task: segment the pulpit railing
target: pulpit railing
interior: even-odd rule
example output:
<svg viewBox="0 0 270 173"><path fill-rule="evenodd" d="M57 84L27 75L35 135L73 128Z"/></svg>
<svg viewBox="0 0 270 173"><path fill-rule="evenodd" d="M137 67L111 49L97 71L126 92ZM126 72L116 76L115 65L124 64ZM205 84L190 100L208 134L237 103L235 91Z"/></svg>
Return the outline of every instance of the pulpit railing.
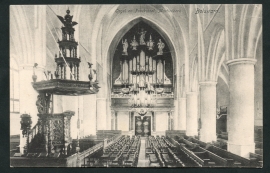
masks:
<svg viewBox="0 0 270 173"><path fill-rule="evenodd" d="M41 122L37 122L37 124L30 130L29 130L27 138L27 152L43 152L41 147L42 147L41 145L43 141L42 128L41 124L39 123ZM35 150L35 151L32 150L36 149Z"/></svg>

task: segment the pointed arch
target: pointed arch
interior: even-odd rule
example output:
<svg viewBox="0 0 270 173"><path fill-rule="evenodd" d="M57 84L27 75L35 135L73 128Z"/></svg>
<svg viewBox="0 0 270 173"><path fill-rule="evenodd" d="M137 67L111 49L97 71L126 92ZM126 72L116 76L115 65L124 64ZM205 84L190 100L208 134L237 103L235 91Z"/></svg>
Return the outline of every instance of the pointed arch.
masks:
<svg viewBox="0 0 270 173"><path fill-rule="evenodd" d="M107 64L108 62L110 73L112 70L112 64L114 52L119 42L126 32L132 28L133 26L142 21L149 25L150 26L158 32L165 40L171 52L173 62L174 70L175 72L176 68L176 60L175 47L172 42L168 35L168 34L155 23L143 17L138 17L126 23L117 33L114 37L110 44L107 56Z"/></svg>
<svg viewBox="0 0 270 173"><path fill-rule="evenodd" d="M15 46L19 49L16 49L20 52L16 52L21 55L20 57L24 58L19 62L26 63L31 63L31 61L34 57L33 49L34 50L32 41L33 39L31 33L30 35L31 29L28 24L28 20L22 6L18 5L14 6L13 5L10 11L11 21L12 21L11 26L12 33L16 33L17 34L12 36L12 40L16 43Z"/></svg>

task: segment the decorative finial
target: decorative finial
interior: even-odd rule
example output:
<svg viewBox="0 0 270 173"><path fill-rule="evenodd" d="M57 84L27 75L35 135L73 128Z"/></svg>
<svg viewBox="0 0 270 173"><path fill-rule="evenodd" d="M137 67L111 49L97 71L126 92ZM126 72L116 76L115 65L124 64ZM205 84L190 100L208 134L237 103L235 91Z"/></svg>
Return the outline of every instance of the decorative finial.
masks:
<svg viewBox="0 0 270 173"><path fill-rule="evenodd" d="M37 78L37 76L35 74L35 69L37 68L38 64L36 63L34 63L33 70L33 75L32 76L33 82L36 82Z"/></svg>
<svg viewBox="0 0 270 173"><path fill-rule="evenodd" d="M132 50L137 50L138 42L136 41L135 34L134 37L131 43L129 44L132 46Z"/></svg>
<svg viewBox="0 0 270 173"><path fill-rule="evenodd" d="M93 64L89 62L88 61L89 68L91 68Z"/></svg>
<svg viewBox="0 0 270 173"><path fill-rule="evenodd" d="M163 50L165 46L165 45L160 38L158 43L157 43L159 51L158 51L157 55L163 55Z"/></svg>
<svg viewBox="0 0 270 173"><path fill-rule="evenodd" d="M68 15L70 13L69 6L66 12Z"/></svg>
<svg viewBox="0 0 270 173"><path fill-rule="evenodd" d="M90 71L89 75L88 76L88 77L90 81L91 83L93 78L92 70L92 66L93 64L89 62L88 63Z"/></svg>
<svg viewBox="0 0 270 173"><path fill-rule="evenodd" d="M150 33L150 37L148 42L147 43L148 48L149 50L153 50L154 45L154 41L152 41L152 37Z"/></svg>
<svg viewBox="0 0 270 173"><path fill-rule="evenodd" d="M67 11L66 9L66 13L67 13L64 17L64 18L61 16L57 15L57 16L62 23L63 23L65 27L72 27L77 24L79 24L77 22L73 21L72 20L73 16L72 16L68 13L70 13L69 7Z"/></svg>

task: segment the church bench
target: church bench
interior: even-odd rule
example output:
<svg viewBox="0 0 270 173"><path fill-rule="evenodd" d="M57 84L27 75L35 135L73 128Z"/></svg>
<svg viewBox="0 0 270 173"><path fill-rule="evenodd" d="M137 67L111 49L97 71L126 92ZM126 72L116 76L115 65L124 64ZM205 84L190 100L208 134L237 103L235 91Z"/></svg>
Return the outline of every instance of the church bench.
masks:
<svg viewBox="0 0 270 173"><path fill-rule="evenodd" d="M120 166L119 161L120 160L113 160L110 164L109 162L109 167L119 167Z"/></svg>
<svg viewBox="0 0 270 173"><path fill-rule="evenodd" d="M39 154L38 157L42 158L46 158L48 155L48 153L47 152L43 152Z"/></svg>
<svg viewBox="0 0 270 173"><path fill-rule="evenodd" d="M29 158L33 157L37 157L38 155L38 153L27 153L26 157L30 157Z"/></svg>
<svg viewBox="0 0 270 173"><path fill-rule="evenodd" d="M61 153L51 153L50 152L49 157L58 158L59 158L60 154Z"/></svg>
<svg viewBox="0 0 270 173"><path fill-rule="evenodd" d="M208 153L204 152L194 152L194 154L203 160L209 160L210 161L211 160L208 155Z"/></svg>
<svg viewBox="0 0 270 173"><path fill-rule="evenodd" d="M195 153L196 152L207 152L200 147L198 145L197 147L190 149L189 150ZM187 147L186 146L186 148L187 148Z"/></svg>
<svg viewBox="0 0 270 173"><path fill-rule="evenodd" d="M204 149L207 145L208 144L202 141L200 141L194 138L191 138L191 141L194 143L196 143L200 145L200 147L204 147Z"/></svg>
<svg viewBox="0 0 270 173"><path fill-rule="evenodd" d="M185 167L185 165L176 155L175 158L176 162L175 162L177 167Z"/></svg>
<svg viewBox="0 0 270 173"><path fill-rule="evenodd" d="M146 148L145 151L145 156L149 156L148 155L153 153L152 149L150 148Z"/></svg>
<svg viewBox="0 0 270 173"><path fill-rule="evenodd" d="M208 162L207 165L209 167L216 167L216 163L214 162Z"/></svg>
<svg viewBox="0 0 270 173"><path fill-rule="evenodd" d="M118 158L119 153L117 152L116 154L115 152L113 153L109 156L109 160L111 160L111 161L115 159L117 156Z"/></svg>
<svg viewBox="0 0 270 173"><path fill-rule="evenodd" d="M175 163L173 159L170 158L169 154L162 154L162 156L166 166L170 165Z"/></svg>
<svg viewBox="0 0 270 173"><path fill-rule="evenodd" d="M231 158L238 162L240 162L242 166L250 166L250 160L247 159L243 157L237 155L230 152L226 151L229 159L230 158Z"/></svg>
<svg viewBox="0 0 270 173"><path fill-rule="evenodd" d="M216 146L212 146L208 148L208 150L220 156L221 157L226 158L228 162L228 159L233 159L234 162L237 162L241 163L241 166L250 166L250 160L247 159L232 153L225 150L217 147ZM231 161L227 164L230 165L232 161ZM237 163L235 164L239 166L239 164Z"/></svg>
<svg viewBox="0 0 270 173"><path fill-rule="evenodd" d="M132 167L133 165L134 167L135 157L130 155L127 160L126 159L123 163L124 166Z"/></svg>
<svg viewBox="0 0 270 173"><path fill-rule="evenodd" d="M181 143L186 144L186 148L191 149L195 148L199 146L199 144L191 142L183 138L178 141Z"/></svg>
<svg viewBox="0 0 270 173"><path fill-rule="evenodd" d="M166 148L162 148L161 151L161 153L168 153L168 149Z"/></svg>
<svg viewBox="0 0 270 173"><path fill-rule="evenodd" d="M250 162L251 166L260 167L264 166L263 165L263 156L258 154L252 153L250 153Z"/></svg>
<svg viewBox="0 0 270 173"><path fill-rule="evenodd" d="M147 155L149 156L150 165L152 163L158 163L158 160L155 154L151 154Z"/></svg>
<svg viewBox="0 0 270 173"><path fill-rule="evenodd" d="M134 161L133 160L131 161L132 160L127 160L126 162L125 160L123 166L126 167L133 167L134 165L133 166Z"/></svg>
<svg viewBox="0 0 270 173"><path fill-rule="evenodd" d="M217 165L216 164L215 160L210 157L207 152L197 152L196 155L203 160L203 166L209 166L209 162L211 166Z"/></svg>
<svg viewBox="0 0 270 173"><path fill-rule="evenodd" d="M212 160L214 160L217 165L222 166L227 166L227 160L224 158L212 152L210 152L210 151L203 148L199 147L201 151L203 151L207 153L209 158Z"/></svg>
<svg viewBox="0 0 270 173"><path fill-rule="evenodd" d="M193 157L191 156L190 151L187 150L185 146L185 144L181 143L180 143L173 138L167 137L167 138L172 144L176 146L177 149L177 153L175 153L178 157L179 158L184 161L185 165L185 166L190 167L202 167L203 162L200 158L196 158L198 156Z"/></svg>
<svg viewBox="0 0 270 173"><path fill-rule="evenodd" d="M210 154L212 153L206 152L208 151L200 147L196 147L196 151L194 152L193 152L189 150L184 147L183 147L189 156L193 158L195 160L200 164L204 166L208 166L209 164L207 163L212 162L214 162L215 164L211 163L212 165L210 166L212 166L216 165L216 160L215 161L216 157L213 155ZM221 159L223 158L219 158L217 159Z"/></svg>
<svg viewBox="0 0 270 173"><path fill-rule="evenodd" d="M258 154L252 153L250 153L250 158L255 158L259 161L262 161L263 160L263 156Z"/></svg>
<svg viewBox="0 0 270 173"><path fill-rule="evenodd" d="M189 158L190 157L201 165L204 165L204 161L192 152L185 147L182 147L182 149L187 155L188 153Z"/></svg>
<svg viewBox="0 0 270 173"><path fill-rule="evenodd" d="M20 153L14 153L14 156L12 157L22 157L22 154Z"/></svg>
<svg viewBox="0 0 270 173"><path fill-rule="evenodd" d="M208 151L208 155L210 159L215 161L215 163L219 166L227 166L227 160L223 158L222 158L219 156L213 153L209 152Z"/></svg>
<svg viewBox="0 0 270 173"><path fill-rule="evenodd" d="M164 161L162 157L161 158L161 154L157 151L156 153L158 160L159 163L161 167L165 167L166 166Z"/></svg>
<svg viewBox="0 0 270 173"><path fill-rule="evenodd" d="M203 160L199 158L194 158L194 156L190 155L188 151L187 153L186 149L185 151L184 148L181 148L178 153L177 152L179 158L181 158L184 162L185 160L186 165L189 167L202 167L203 163Z"/></svg>
<svg viewBox="0 0 270 173"><path fill-rule="evenodd" d="M196 155L202 155L206 153L205 151L194 151L192 152Z"/></svg>
<svg viewBox="0 0 270 173"><path fill-rule="evenodd" d="M168 153L173 159L174 157L175 162L178 168L179 167L185 167L185 165L176 155L169 147L168 152Z"/></svg>

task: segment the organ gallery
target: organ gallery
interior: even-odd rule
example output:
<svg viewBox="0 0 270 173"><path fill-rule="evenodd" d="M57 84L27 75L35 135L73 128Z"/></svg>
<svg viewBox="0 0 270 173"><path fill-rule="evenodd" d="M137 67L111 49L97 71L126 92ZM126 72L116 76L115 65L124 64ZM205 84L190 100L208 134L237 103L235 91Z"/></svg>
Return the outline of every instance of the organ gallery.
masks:
<svg viewBox="0 0 270 173"><path fill-rule="evenodd" d="M263 167L262 116L262 5L245 5L223 4L201 5L190 4L144 5L137 4L123 5L19 5L10 7L10 163L11 167L178 167L256 167ZM219 13L198 13L198 8Z"/></svg>

